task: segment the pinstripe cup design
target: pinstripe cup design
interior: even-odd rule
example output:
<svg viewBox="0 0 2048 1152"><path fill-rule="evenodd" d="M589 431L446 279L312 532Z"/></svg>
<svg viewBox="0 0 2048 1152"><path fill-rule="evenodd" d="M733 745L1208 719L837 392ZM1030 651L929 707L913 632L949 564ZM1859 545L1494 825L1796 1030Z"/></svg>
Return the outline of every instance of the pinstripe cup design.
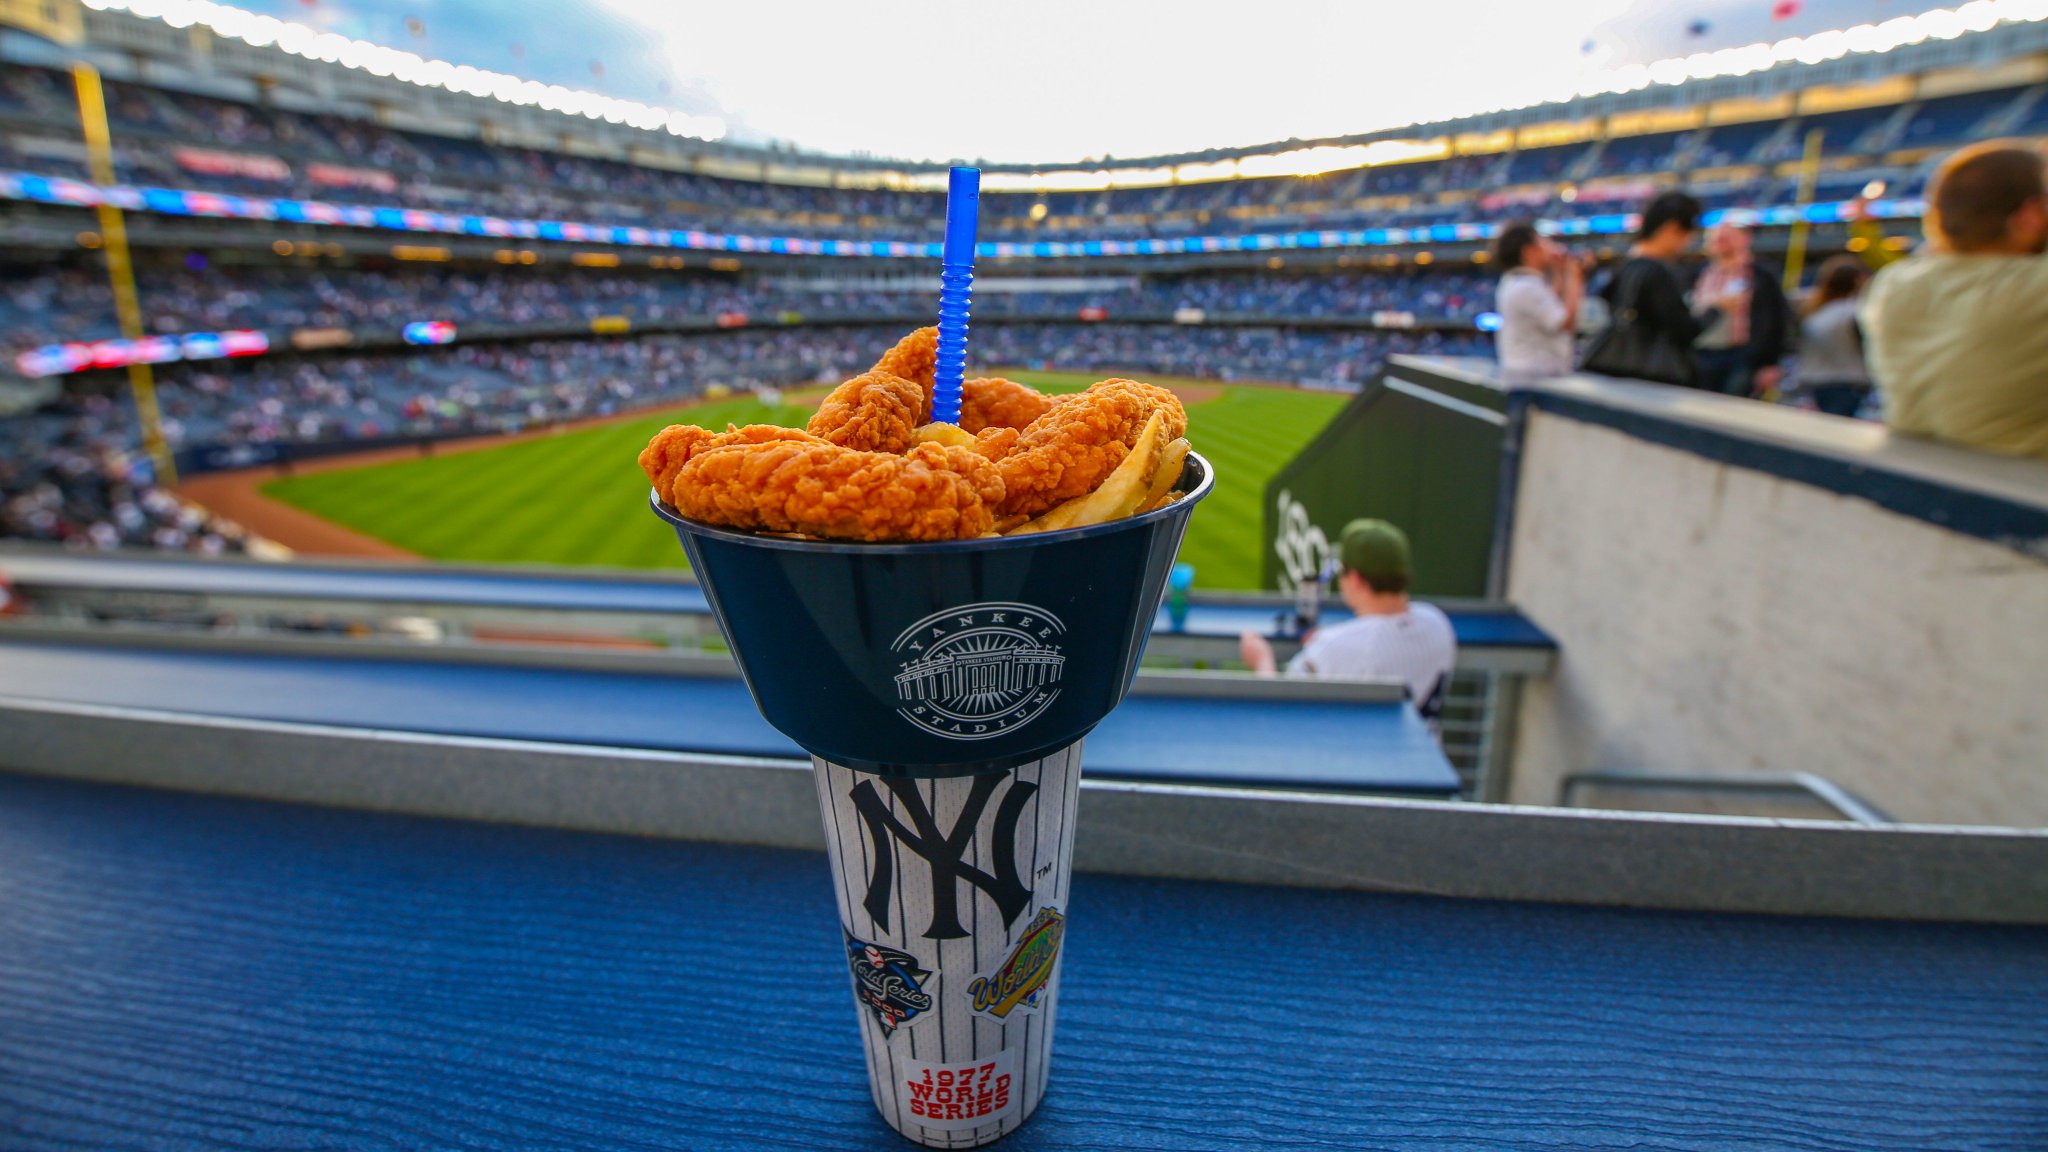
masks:
<svg viewBox="0 0 2048 1152"><path fill-rule="evenodd" d="M857 974L853 985L873 1097L882 1117L904 1137L932 1148L965 1149L988 1143L1018 1128L1043 1098L1050 1064L1082 748L1077 742L1047 757L995 774L922 779L873 775L813 758L841 922L847 937L913 957L932 1007L893 1024L867 1006Z"/></svg>

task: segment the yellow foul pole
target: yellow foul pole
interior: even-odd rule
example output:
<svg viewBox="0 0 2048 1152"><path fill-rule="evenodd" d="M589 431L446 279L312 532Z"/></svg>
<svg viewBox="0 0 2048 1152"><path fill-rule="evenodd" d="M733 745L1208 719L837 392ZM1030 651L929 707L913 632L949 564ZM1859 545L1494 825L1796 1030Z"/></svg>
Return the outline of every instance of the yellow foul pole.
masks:
<svg viewBox="0 0 2048 1152"><path fill-rule="evenodd" d="M138 341L144 334L123 213L118 207L103 202L97 206L98 221L120 328L125 338ZM115 184L110 136L101 79L96 69L81 61L72 67L83 133L93 181L103 187ZM168 485L177 483L175 464L162 432L162 421L151 368L147 363L131 363L127 370L142 430L144 447L154 462L158 483Z"/></svg>
<svg viewBox="0 0 2048 1152"><path fill-rule="evenodd" d="M1804 153L1799 170L1799 186L1797 198L1799 213L1793 224L1784 272L1783 287L1788 298L1796 293L1803 273L1809 227L1804 211L1812 202L1816 186L1824 132L1816 127L1806 133Z"/></svg>

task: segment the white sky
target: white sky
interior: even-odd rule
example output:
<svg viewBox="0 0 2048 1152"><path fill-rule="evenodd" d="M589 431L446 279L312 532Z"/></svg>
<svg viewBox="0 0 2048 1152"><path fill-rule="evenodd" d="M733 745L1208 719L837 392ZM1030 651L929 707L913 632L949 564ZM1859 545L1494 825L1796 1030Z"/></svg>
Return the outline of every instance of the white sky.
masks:
<svg viewBox="0 0 2048 1152"><path fill-rule="evenodd" d="M786 5L678 0L598 0L599 5L655 37L670 70L743 121L745 135L779 138L830 152L866 151L912 160L1066 161L1103 155L1138 156L1362 131L1559 97L1609 60L1581 50L1590 30L1632 7L1627 0L1271 0L1237 3L1048 0L1000 4L962 0L902 0L881 17L876 6L854 0Z"/></svg>

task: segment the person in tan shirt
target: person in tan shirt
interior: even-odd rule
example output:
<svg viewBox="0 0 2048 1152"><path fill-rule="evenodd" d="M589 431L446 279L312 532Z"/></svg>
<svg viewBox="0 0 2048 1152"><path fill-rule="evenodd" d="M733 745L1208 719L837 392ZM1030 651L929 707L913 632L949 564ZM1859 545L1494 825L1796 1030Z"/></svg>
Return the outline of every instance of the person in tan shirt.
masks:
<svg viewBox="0 0 2048 1152"><path fill-rule="evenodd" d="M1886 421L1897 431L2005 454L2048 459L2048 256L2048 194L2043 157L2035 151L1992 143L1965 148L1943 163L1930 187L1924 251L1881 269L1867 291L1860 313L1872 372L1883 395Z"/></svg>

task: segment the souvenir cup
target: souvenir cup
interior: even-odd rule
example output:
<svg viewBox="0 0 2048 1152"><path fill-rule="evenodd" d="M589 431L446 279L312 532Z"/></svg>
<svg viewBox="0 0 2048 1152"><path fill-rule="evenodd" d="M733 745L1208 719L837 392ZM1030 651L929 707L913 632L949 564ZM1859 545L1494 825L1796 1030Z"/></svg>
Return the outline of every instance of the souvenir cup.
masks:
<svg viewBox="0 0 2048 1152"><path fill-rule="evenodd" d="M812 754L840 918L840 939L877 1109L901 1135L929 1147L970 1149L1019 1127L1044 1096L1052 1047L1083 737L1119 703L1131 685L1192 509L1213 485L1207 461L1190 453L1176 487L1184 497L1149 513L1098 525L1031 535L935 543L866 544L753 535L689 521L654 497L655 511L675 527L763 717Z"/></svg>

